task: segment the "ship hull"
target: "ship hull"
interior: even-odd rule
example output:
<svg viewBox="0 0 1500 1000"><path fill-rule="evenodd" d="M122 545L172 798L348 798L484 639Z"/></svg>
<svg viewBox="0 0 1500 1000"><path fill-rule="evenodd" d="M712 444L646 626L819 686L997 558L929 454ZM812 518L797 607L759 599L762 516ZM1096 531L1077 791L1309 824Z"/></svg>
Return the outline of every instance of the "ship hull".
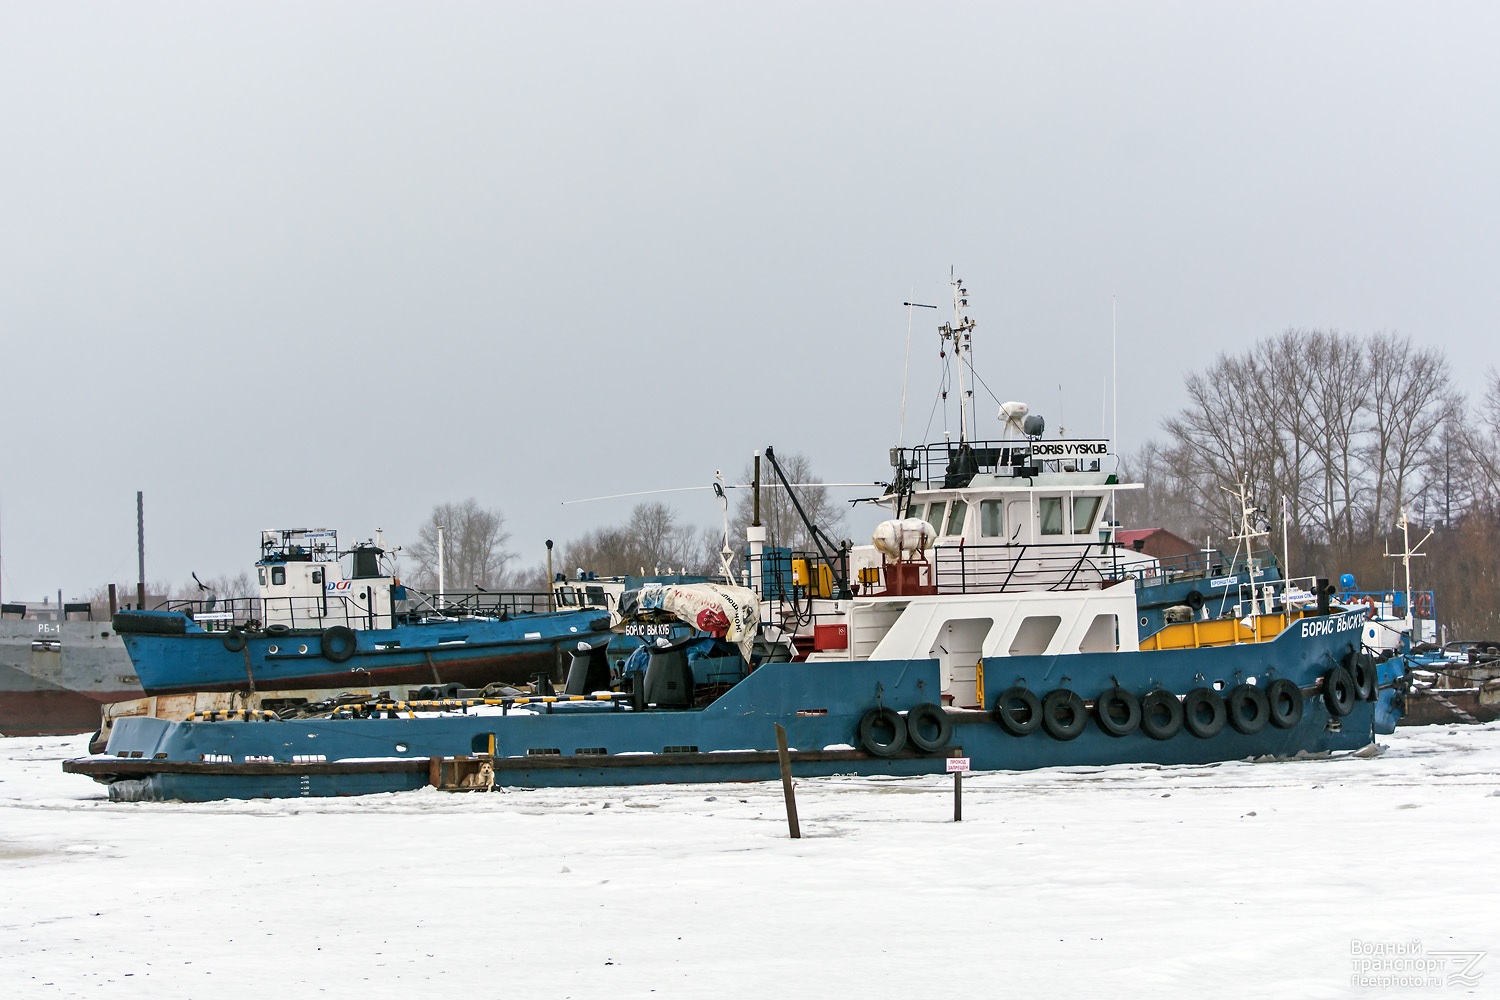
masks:
<svg viewBox="0 0 1500 1000"><path fill-rule="evenodd" d="M1204 649L986 658L983 670L994 691L1020 683L1039 694L1066 688L1089 700L1119 684L1138 695L1162 688L1180 696L1196 688L1287 678L1302 692L1301 718L1283 728L1268 725L1248 733L1229 725L1204 736L1183 729L1161 740L1140 731L1111 736L1092 714L1082 730L1064 739L1043 729L1015 737L983 711L947 711L952 733L942 745L882 757L862 741L861 722L875 707L904 711L935 702L941 678L936 660L773 662L762 665L704 708L634 711L618 700L477 706L469 713L399 718L325 718L296 720L177 722L143 718L117 720L105 754L68 763L67 769L111 783L112 798L205 800L219 798L327 796L399 791L430 784L445 760L482 754L490 769L487 783L529 787L768 779L777 774L775 725L784 727L796 775L942 773L950 756L962 755L975 770L1022 770L1042 767L1136 763L1176 765L1361 749L1374 739L1375 701L1357 700L1338 716L1321 691L1332 667L1357 649L1360 615L1300 622L1272 642Z"/></svg>
<svg viewBox="0 0 1500 1000"><path fill-rule="evenodd" d="M356 631L347 659L337 660L324 648L331 630L295 630L249 634L192 630L175 633L128 632L122 637L146 695L295 688L393 688L409 684L456 683L466 687L481 687L492 682L525 683L536 672L556 673L559 656L580 641L598 642L609 619L593 611L494 619L476 619L398 626L392 629Z"/></svg>
<svg viewBox="0 0 1500 1000"><path fill-rule="evenodd" d="M123 644L108 622L70 621L59 624L14 618L0 620L0 734L11 736L64 735L97 731L103 704L140 697L142 692Z"/></svg>

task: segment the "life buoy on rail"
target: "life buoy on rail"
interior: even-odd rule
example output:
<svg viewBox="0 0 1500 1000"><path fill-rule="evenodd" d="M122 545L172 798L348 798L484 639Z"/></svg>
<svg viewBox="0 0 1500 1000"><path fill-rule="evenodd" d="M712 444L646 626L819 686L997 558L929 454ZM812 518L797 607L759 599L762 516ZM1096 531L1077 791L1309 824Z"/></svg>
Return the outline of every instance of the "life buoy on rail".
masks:
<svg viewBox="0 0 1500 1000"><path fill-rule="evenodd" d="M1176 736L1182 729L1184 716L1182 705L1178 698L1170 691L1163 689L1158 689L1150 692L1141 699L1141 728L1148 737L1157 740L1168 740Z"/></svg>
<svg viewBox="0 0 1500 1000"><path fill-rule="evenodd" d="M1431 593L1420 593L1414 598L1414 602L1415 617L1420 618L1429 619L1433 618L1433 602Z"/></svg>
<svg viewBox="0 0 1500 1000"><path fill-rule="evenodd" d="M868 709L859 722L859 744L869 753L878 757L890 757L901 751L906 745L908 734L906 722L895 710L884 707Z"/></svg>
<svg viewBox="0 0 1500 1000"><path fill-rule="evenodd" d="M906 728L908 739L916 749L929 753L936 752L946 747L952 738L953 724L946 712L938 705L931 703L921 703L909 710L906 717Z"/></svg>
<svg viewBox="0 0 1500 1000"><path fill-rule="evenodd" d="M995 699L991 717L1008 733L1014 736L1026 736L1035 731L1042 723L1042 704L1037 695L1024 686L1016 685L1005 690Z"/></svg>
<svg viewBox="0 0 1500 1000"><path fill-rule="evenodd" d="M348 661L355 653L357 646L355 633L348 626L336 625L323 630L321 634L321 643L322 655L331 662L340 663Z"/></svg>
<svg viewBox="0 0 1500 1000"><path fill-rule="evenodd" d="M1301 689L1293 682L1286 678L1277 678L1268 685L1266 693L1269 711L1269 721L1275 728L1292 729L1301 721L1304 709Z"/></svg>
<svg viewBox="0 0 1500 1000"><path fill-rule="evenodd" d="M1116 686L1101 694L1095 701L1095 717L1100 728L1110 736L1121 737L1131 734L1140 727L1142 712L1140 701L1129 690Z"/></svg>
<svg viewBox="0 0 1500 1000"><path fill-rule="evenodd" d="M1366 608L1367 619L1374 619L1377 615L1377 605L1375 599L1371 596L1367 596L1364 600Z"/></svg>

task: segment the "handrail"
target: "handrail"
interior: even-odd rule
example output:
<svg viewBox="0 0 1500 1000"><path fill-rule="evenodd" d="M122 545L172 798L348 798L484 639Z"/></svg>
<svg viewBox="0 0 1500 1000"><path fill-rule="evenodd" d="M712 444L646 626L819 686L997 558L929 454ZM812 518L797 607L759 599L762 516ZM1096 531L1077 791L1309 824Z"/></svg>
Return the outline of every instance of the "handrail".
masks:
<svg viewBox="0 0 1500 1000"><path fill-rule="evenodd" d="M531 592L487 592L448 596L441 604L432 595L406 587L408 606L394 611L392 622L377 621L373 608L348 595L261 598L248 597L169 600L157 606L157 610L182 612L208 631L258 630L264 622L273 621L295 628L325 628L336 624L367 630L430 617L454 618L499 617L546 612L547 594Z"/></svg>

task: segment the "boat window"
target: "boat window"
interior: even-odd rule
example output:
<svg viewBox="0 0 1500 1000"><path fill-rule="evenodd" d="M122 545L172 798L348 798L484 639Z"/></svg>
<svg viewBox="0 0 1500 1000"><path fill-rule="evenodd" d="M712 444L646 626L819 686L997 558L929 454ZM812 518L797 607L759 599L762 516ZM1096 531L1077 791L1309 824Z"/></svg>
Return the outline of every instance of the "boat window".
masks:
<svg viewBox="0 0 1500 1000"><path fill-rule="evenodd" d="M1033 529L1031 524L1032 512L1029 500L1010 500L1008 504L1008 517L1009 529L1008 540L1013 543L1018 541L1029 542L1034 540ZM1024 528L1025 534L1024 540L1021 536Z"/></svg>
<svg viewBox="0 0 1500 1000"><path fill-rule="evenodd" d="M947 528L944 534L951 535L961 535L968 508L968 502L957 498L953 503L952 509L948 519Z"/></svg>
<svg viewBox="0 0 1500 1000"><path fill-rule="evenodd" d="M271 580L273 586L285 585L286 581L286 572L284 567L280 566L272 567Z"/></svg>
<svg viewBox="0 0 1500 1000"><path fill-rule="evenodd" d="M557 590L557 603L561 606L573 606L576 602L574 589L564 587Z"/></svg>
<svg viewBox="0 0 1500 1000"><path fill-rule="evenodd" d="M1079 652L1114 652L1118 650L1118 628L1117 619L1114 614L1100 614L1095 616L1080 644Z"/></svg>
<svg viewBox="0 0 1500 1000"><path fill-rule="evenodd" d="M940 534L943 526L943 520L947 505L946 501L938 501L931 504L927 520L929 524L933 527L935 533Z"/></svg>
<svg viewBox="0 0 1500 1000"><path fill-rule="evenodd" d="M1074 533L1089 533L1099 509L1102 497L1096 496L1074 496L1073 501L1072 520Z"/></svg>
<svg viewBox="0 0 1500 1000"><path fill-rule="evenodd" d="M1064 534L1062 497L1038 497L1038 504L1040 519L1040 534L1045 535L1059 535Z"/></svg>
<svg viewBox="0 0 1500 1000"><path fill-rule="evenodd" d="M996 499L987 499L980 502L980 523L981 535L985 537L1004 537L1003 510L1003 501Z"/></svg>
<svg viewBox="0 0 1500 1000"><path fill-rule="evenodd" d="M1061 620L1059 616L1031 616L1023 620L1012 641L1009 651L1010 655L1039 655L1044 653L1059 628Z"/></svg>
<svg viewBox="0 0 1500 1000"><path fill-rule="evenodd" d="M906 516L912 518L923 519L926 511L926 503L912 504L908 509Z"/></svg>
<svg viewBox="0 0 1500 1000"><path fill-rule="evenodd" d="M265 567L258 568L258 581L260 586L264 587L267 581Z"/></svg>
<svg viewBox="0 0 1500 1000"><path fill-rule="evenodd" d="M323 574L322 570L314 570L311 575L311 581L314 585L323 583Z"/></svg>

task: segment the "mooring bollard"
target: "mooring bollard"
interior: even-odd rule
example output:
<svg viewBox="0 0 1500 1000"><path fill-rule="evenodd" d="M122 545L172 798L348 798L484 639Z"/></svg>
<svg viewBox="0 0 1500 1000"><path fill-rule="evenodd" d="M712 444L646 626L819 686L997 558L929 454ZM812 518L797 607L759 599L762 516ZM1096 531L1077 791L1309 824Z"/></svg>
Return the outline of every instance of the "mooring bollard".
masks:
<svg viewBox="0 0 1500 1000"><path fill-rule="evenodd" d="M789 753L785 728L779 722L775 726L779 762L791 839L800 839L800 830L791 773Z"/></svg>
<svg viewBox="0 0 1500 1000"><path fill-rule="evenodd" d="M946 771L952 773L954 778L954 822L960 822L962 818L961 790L963 774L970 770L970 758L964 757L950 756L946 762Z"/></svg>

